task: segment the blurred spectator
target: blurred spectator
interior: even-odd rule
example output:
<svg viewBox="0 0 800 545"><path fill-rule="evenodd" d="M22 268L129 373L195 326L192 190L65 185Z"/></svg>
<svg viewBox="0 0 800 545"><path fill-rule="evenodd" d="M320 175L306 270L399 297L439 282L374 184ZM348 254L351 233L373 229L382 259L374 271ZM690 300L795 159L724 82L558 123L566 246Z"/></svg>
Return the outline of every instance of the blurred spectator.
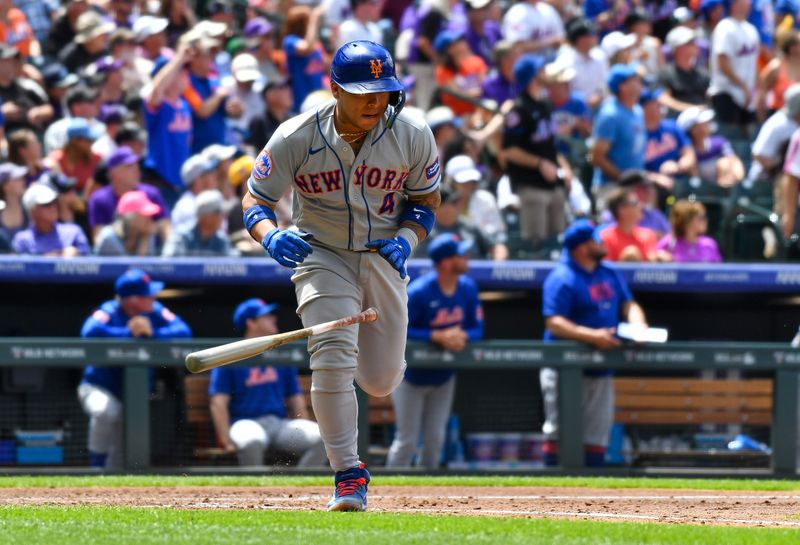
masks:
<svg viewBox="0 0 800 545"><path fill-rule="evenodd" d="M222 193L226 200L234 196L229 182L229 170L237 154L238 149L234 146L228 146L217 144L212 144L203 150L202 154L208 160L216 165L214 172L216 183L216 188Z"/></svg>
<svg viewBox="0 0 800 545"><path fill-rule="evenodd" d="M275 48L274 25L264 17L258 17L248 20L243 29L243 33L247 49L257 59L259 71L266 84L284 78L286 59L283 51Z"/></svg>
<svg viewBox="0 0 800 545"><path fill-rule="evenodd" d="M173 59L168 61L162 58L157 61L153 70L153 82L149 93L145 91L144 120L148 136L148 152L145 158L144 166L148 169L148 178L159 186L167 203L171 205L175 203L182 188L181 167L190 155L190 144L192 136L192 117L190 105L183 97L186 78L183 68L189 57L188 46L181 46Z"/></svg>
<svg viewBox="0 0 800 545"><path fill-rule="evenodd" d="M167 44L170 48L176 46L180 36L184 34L197 24L197 19L191 6L188 0L161 0L158 13L158 17L167 19L168 23L166 30Z"/></svg>
<svg viewBox="0 0 800 545"><path fill-rule="evenodd" d="M249 127L253 120L264 116L265 103L263 97L263 85L262 76L258 66L258 62L254 56L248 53L243 53L234 57L231 65L232 77L222 82L227 88L228 96L240 102L242 106L241 115L227 122L233 133L232 138L236 139L231 141L236 144L243 143L249 136Z"/></svg>
<svg viewBox="0 0 800 545"><path fill-rule="evenodd" d="M188 81L183 96L192 108L192 130L191 149L193 153L198 153L207 146L216 143L225 143L226 135L225 119L227 111L232 112L235 108L238 117L241 113L242 106L240 101L228 98L230 90L220 85L219 79L212 73L213 50L219 44L216 40L205 37L192 38L188 35L181 38L182 42L186 41L188 54Z"/></svg>
<svg viewBox="0 0 800 545"><path fill-rule="evenodd" d="M185 322L156 300L156 296L165 287L162 282L153 281L147 273L138 269L130 269L117 278L114 287L116 298L100 305L84 323L80 333L83 338L163 339L186 338L191 337L191 330ZM85 413L89 416L88 447L89 464L93 467L119 471L124 466L123 441L124 432L123 419L123 368L89 365L84 370L82 379L78 389L78 398ZM148 371L152 383L154 372L152 366Z"/></svg>
<svg viewBox="0 0 800 545"><path fill-rule="evenodd" d="M634 67L629 65L615 65L609 70L608 87L613 95L604 102L595 119L593 141L590 160L594 167L593 184L597 210L603 210L608 192L612 190L622 171L631 169L644 170L646 138L643 112L639 102L642 86L640 78Z"/></svg>
<svg viewBox="0 0 800 545"><path fill-rule="evenodd" d="M22 198L23 205L30 219L28 227L15 235L12 242L15 253L20 254L66 257L85 256L90 254L90 247L85 235L79 226L72 224L58 223L58 209L57 204L58 194L51 187L34 182L25 192Z"/></svg>
<svg viewBox="0 0 800 545"><path fill-rule="evenodd" d="M571 89L583 95L589 105L593 109L597 108L605 97L608 68L607 60L604 54L597 46L597 33L594 24L585 18L578 17L571 20L567 26L568 46L562 47L556 61L561 66L574 69L575 77L571 83Z"/></svg>
<svg viewBox="0 0 800 545"><path fill-rule="evenodd" d="M122 86L127 93L126 106L130 106L133 101L130 97L140 99L142 88L151 81L149 75L152 70L153 63L139 55L137 49L136 35L134 31L128 28L117 28L111 35L109 41L109 52L112 57L122 62L121 72L122 76Z"/></svg>
<svg viewBox="0 0 800 545"><path fill-rule="evenodd" d="M7 254L11 252L11 241L8 235L4 229L0 225L0 254ZM2 213L6 206L4 201L0 198L0 214Z"/></svg>
<svg viewBox="0 0 800 545"><path fill-rule="evenodd" d="M648 177L668 192L674 187L676 177L694 175L696 171L696 159L693 147L684 130L680 128L674 120L662 118L662 106L659 101L661 89L643 89L640 98L640 102L644 116L646 136L645 159L645 168L648 172Z"/></svg>
<svg viewBox="0 0 800 545"><path fill-rule="evenodd" d="M66 44L71 43L75 36L78 18L84 13L91 8L87 0L66 0L62 2L63 6L57 13L48 33L44 46L44 53L49 56L53 57L57 57Z"/></svg>
<svg viewBox="0 0 800 545"><path fill-rule="evenodd" d="M800 129L796 129L790 140L788 149L783 167L783 174L780 180L782 197L782 202L780 205L780 214L784 237L788 240L792 234L797 233L797 219L798 199L800 195L798 188L798 184L800 184Z"/></svg>
<svg viewBox="0 0 800 545"><path fill-rule="evenodd" d="M161 213L161 207L149 199L145 191L137 190L125 193L119 200L116 210L116 217L113 223L103 226L95 237L94 248L94 254L102 256L158 256L157 243L157 224L153 219Z"/></svg>
<svg viewBox="0 0 800 545"><path fill-rule="evenodd" d="M133 0L109 0L108 6L106 8L107 13L110 17L117 27L129 28L135 18L134 15L134 7L138 7Z"/></svg>
<svg viewBox="0 0 800 545"><path fill-rule="evenodd" d="M450 108L446 106L438 106L428 110L425 114L425 121L431 129L435 139L440 156L443 156L443 150L445 145L457 138L460 134L459 127L461 123Z"/></svg>
<svg viewBox="0 0 800 545"><path fill-rule="evenodd" d="M465 0L466 14L468 24L465 30L465 38L472 52L482 58L487 66L491 66L493 62L495 45L503 38L501 26L492 16L496 7L495 0Z"/></svg>
<svg viewBox="0 0 800 545"><path fill-rule="evenodd" d="M71 42L60 44L58 59L70 72L75 72L97 60L105 54L111 32L117 27L113 22L105 21L99 13L90 10L83 13L78 17L75 28L75 35Z"/></svg>
<svg viewBox="0 0 800 545"><path fill-rule="evenodd" d="M678 26L667 34L666 40L672 51L672 60L664 66L659 73L658 84L664 88L664 92L660 98L660 102L669 108L676 115L690 107L705 104L706 100L706 95L710 82L708 74L698 66L698 50L695 30L684 26Z"/></svg>
<svg viewBox="0 0 800 545"><path fill-rule="evenodd" d="M522 237L537 244L560 233L564 229L568 187L572 182L572 175L568 163L557 151L554 119L551 104L539 98L543 90L540 80L540 74L545 62L543 57L529 54L519 58L514 68L515 78L522 90L515 102L513 108L506 116L503 137L503 152L512 189L520 198L520 225Z"/></svg>
<svg viewBox="0 0 800 545"><path fill-rule="evenodd" d="M772 113L783 107L783 97L786 90L794 83L800 81L800 32L793 30L779 32L777 36L778 56L774 58L760 71L756 96L756 110L759 120L763 121Z"/></svg>
<svg viewBox="0 0 800 545"><path fill-rule="evenodd" d="M249 134L247 142L256 152L260 152L272 136L278 126L290 117L292 110L293 99L291 91L291 86L288 80L284 78L279 78L268 81L263 90L263 98L265 107L261 116L253 119L249 126Z"/></svg>
<svg viewBox="0 0 800 545"><path fill-rule="evenodd" d="M98 119L105 125L105 131L92 145L92 151L98 155L104 160L108 158L112 152L118 148L116 141L116 137L119 130L129 113L126 107L120 104L105 104L100 107Z"/></svg>
<svg viewBox="0 0 800 545"><path fill-rule="evenodd" d="M126 94L126 90L123 85L123 78L122 69L124 65L124 61L115 58L107 54L88 66L84 72L86 76L91 82L93 86L98 89L98 101L100 105L123 105L129 102Z"/></svg>
<svg viewBox="0 0 800 545"><path fill-rule="evenodd" d="M78 223L83 228L86 217L86 204L77 193L75 178L70 178L59 172L53 170L42 173L36 182L46 185L55 190L58 194L57 204L58 208L58 221L64 223Z"/></svg>
<svg viewBox="0 0 800 545"><path fill-rule="evenodd" d="M129 147L138 157L144 157L147 152L147 134L143 128L136 121L125 121L117 131L114 140L115 146L114 151L120 147L125 146Z"/></svg>
<svg viewBox="0 0 800 545"><path fill-rule="evenodd" d="M657 245L658 249L669 253L673 262L700 262L715 263L722 261L717 244L712 238L705 235L707 229L708 221L704 205L700 202L685 200L679 200L672 207L670 217L672 232L660 240Z"/></svg>
<svg viewBox="0 0 800 545"><path fill-rule="evenodd" d="M428 254L433 263L435 270L411 282L408 288L408 339L432 343L451 353L460 352L471 342L483 339L483 312L479 298L477 284L466 274L469 269L467 255L472 245L471 241L461 241L453 234L442 234L433 239L428 247ZM396 433L387 457L386 467L410 467L420 439L423 443L418 465L429 470L438 469L455 391L455 372L451 369L422 370L418 369L406 369L404 379L392 395L397 425Z"/></svg>
<svg viewBox="0 0 800 545"><path fill-rule="evenodd" d="M84 120L88 123L95 138L101 136L105 131L105 126L97 118L100 112L98 100L98 94L96 90L82 84L70 88L66 91L64 99L67 109L67 115L49 125L44 135L44 151L49 154L56 150L63 149L67 142L67 129L73 123L73 119L79 118Z"/></svg>
<svg viewBox="0 0 800 545"><path fill-rule="evenodd" d="M640 201L636 193L629 188L620 187L615 189L609 194L608 207L616 223L600 231L600 236L607 251L607 259L611 261L669 261L669 255L656 249L658 240L655 230L638 226L643 217L644 204Z"/></svg>
<svg viewBox="0 0 800 545"><path fill-rule="evenodd" d="M154 64L160 57L167 57L170 51L167 47L167 41L166 30L169 23L167 19L150 15L141 15L134 23L132 28L139 46L138 55L141 58L149 62L149 68L144 64L140 65L141 69L145 71L140 75L148 80Z"/></svg>
<svg viewBox="0 0 800 545"><path fill-rule="evenodd" d="M617 30L622 27L625 16L631 8L627 1L623 2L612 0L586 0L583 4L584 15L597 25L601 34L605 34Z"/></svg>
<svg viewBox="0 0 800 545"><path fill-rule="evenodd" d="M154 217L159 226L159 232L163 242L169 236L170 226L168 216L168 209L158 189L152 185L141 183L141 173L139 165L139 159L130 148L123 146L113 152L109 157L106 163L108 174L109 184L95 191L89 199L88 206L89 225L92 231L92 237L96 240L99 232L103 227L113 222L121 197L131 191L143 191L149 199L159 206L160 212Z"/></svg>
<svg viewBox="0 0 800 545"><path fill-rule="evenodd" d="M671 229L669 220L664 213L658 206L658 193L653 183L643 171L630 170L622 173L617 185L622 188L629 188L643 205L642 218L637 226L650 229L660 238L669 233ZM602 224L612 224L615 218L607 208L601 215Z"/></svg>
<svg viewBox="0 0 800 545"><path fill-rule="evenodd" d="M217 188L200 192L195 199L196 223L189 228L183 227L176 228L162 250L165 257L223 257L236 255L225 232L222 230L224 218L225 202L222 194Z"/></svg>
<svg viewBox="0 0 800 545"><path fill-rule="evenodd" d="M215 175L216 162L201 154L196 154L188 159L181 168L181 176L186 189L172 210L171 221L174 229L179 230L192 228L196 221L196 210L195 199L201 192L218 187Z"/></svg>
<svg viewBox="0 0 800 545"><path fill-rule="evenodd" d="M351 8L351 16L340 23L338 30L338 38L335 44L335 48L337 49L346 43L357 40L368 40L379 44L383 44L383 34L377 23L380 18L381 10L385 0L350 0Z"/></svg>
<svg viewBox="0 0 800 545"><path fill-rule="evenodd" d="M646 327L646 318L643 310L635 301L625 281L615 269L603 262L605 250L593 224L587 220L576 220L564 233L564 259L548 274L543 286L543 316L545 320L544 341L567 340L585 343L599 350L609 350L619 347L622 343L614 333L621 320ZM584 445L586 466L603 466L610 430L614 420L614 390L611 370L588 370L584 372L581 404L584 416ZM540 372L540 379L545 417L543 432L547 440L544 450L546 465L558 465L558 436L571 430L559 430L557 370L544 367Z"/></svg>
<svg viewBox="0 0 800 545"><path fill-rule="evenodd" d="M35 133L28 129L19 129L8 135L8 156L10 161L15 164L24 166L28 169L25 178L26 185L35 182L45 172L50 171L54 164L48 159L43 158L41 144Z"/></svg>
<svg viewBox="0 0 800 545"><path fill-rule="evenodd" d="M519 93L519 88L514 79L513 72L513 67L519 55L518 48L511 42L503 40L495 44L492 57L493 62L487 64L494 67L483 82L482 87L482 97L494 100L499 106L509 100L513 100Z"/></svg>
<svg viewBox="0 0 800 545"><path fill-rule="evenodd" d="M650 16L642 7L637 7L628 13L625 17L623 25L624 31L635 37L632 55L632 60L644 68L647 74L654 76L658 74L664 64L660 40L653 35L653 27Z"/></svg>
<svg viewBox="0 0 800 545"><path fill-rule="evenodd" d="M319 42L319 35L320 20L326 8L323 2L313 9L307 6L297 5L289 9L286 20L282 47L285 53L287 61L287 68L292 87L294 103L293 110L298 112L302 103L310 93L323 88L323 78L325 74L325 61L322 48Z"/></svg>
<svg viewBox="0 0 800 545"><path fill-rule="evenodd" d="M721 136L712 134L711 121L716 117L713 110L695 106L684 111L678 118L677 122L679 127L688 134L697 159L697 174L704 183L711 184L716 184L722 187L729 187L743 180L745 175L744 165L741 160L734 152L729 141Z"/></svg>
<svg viewBox="0 0 800 545"><path fill-rule="evenodd" d="M503 17L502 24L502 32L505 39L515 42L521 42L523 46L523 52L536 52L546 55L555 53L563 41L565 36L564 26L560 15L552 5L543 1L535 0L521 0L510 7Z"/></svg>
<svg viewBox="0 0 800 545"><path fill-rule="evenodd" d="M775 210L777 214L782 214L782 196L780 191L781 185L778 180L791 136L800 125L800 83L791 85L784 93L784 106L769 117L760 128L757 136L752 146L752 154L753 160L747 175L747 180L751 183L762 181L774 184L775 192Z"/></svg>
<svg viewBox="0 0 800 545"><path fill-rule="evenodd" d="M437 65L435 71L435 75L437 86L440 90L440 99L442 103L450 108L457 117L474 112L475 105L459 99L445 90L451 90L477 99L481 96L482 84L488 70L486 65L480 57L472 53L462 32L446 31L437 36L434 42L434 47L437 57Z"/></svg>
<svg viewBox="0 0 800 545"><path fill-rule="evenodd" d="M16 48L20 53L23 59L41 57L41 48L39 43L24 12L16 6L14 0L0 0L0 40L9 46Z"/></svg>
<svg viewBox="0 0 800 545"><path fill-rule="evenodd" d="M24 13L35 38L40 43L40 50L36 55L30 54L34 57L41 55L41 46L47 39L51 24L59 8L59 2L55 0L13 0L13 4Z"/></svg>
<svg viewBox="0 0 800 545"><path fill-rule="evenodd" d="M304 395L299 386L296 368L261 365L247 368L222 367L211 370L209 386L210 410L219 444L227 451L237 453L239 464L243 466L260 466L264 464L264 454L268 449L297 456L299 467L328 465L318 425L310 420ZM278 334L276 304L266 304L262 299L250 299L241 303L234 312L233 321L235 329L247 338Z"/></svg>
<svg viewBox="0 0 800 545"><path fill-rule="evenodd" d="M264 250L260 243L255 241L245 228L240 206L236 206L248 190L247 181L250 175L254 164L255 158L249 155L243 155L234 161L228 172L229 185L237 192L229 202L234 205L228 211L227 219L229 238L233 247L240 255L260 257L264 255ZM283 230L291 225L290 218L285 218L281 212L285 207L284 202L288 200L284 198L275 209L278 216L278 226Z"/></svg>
<svg viewBox="0 0 800 545"><path fill-rule="evenodd" d="M753 112L757 75L757 61L760 40L756 28L747 21L751 5L751 0L730 0L729 13L715 28L712 35L712 46L710 64L711 80L708 92L718 123L727 125L729 130L745 137L754 118Z"/></svg>
<svg viewBox="0 0 800 545"><path fill-rule="evenodd" d="M448 161L445 168L446 184L456 192L456 205L459 209L460 215L467 218L484 233L492 247L491 259L496 260L508 260L507 235L506 226L500 213L496 199L492 193L480 187L483 177L471 157L464 155L458 155Z"/></svg>
<svg viewBox="0 0 800 545"><path fill-rule="evenodd" d="M49 103L47 96L41 87L34 81L24 76L21 69L22 65L17 49L0 42L0 106L4 120L4 129L8 133L20 128L28 128L40 132L53 117L53 108Z"/></svg>
<svg viewBox="0 0 800 545"><path fill-rule="evenodd" d="M634 46L636 42L636 36L618 31L612 31L604 36L600 43L600 48L605 55L609 66L620 64L625 65L634 63ZM637 63L637 72L639 67Z"/></svg>
<svg viewBox="0 0 800 545"><path fill-rule="evenodd" d="M543 79L546 89L548 98L553 108L553 116L557 138L557 145L560 153L567 158L574 169L579 166L579 162L585 163L585 157L588 150L585 141L592 133L592 112L581 93L570 91L571 85L576 76L575 69L564 65L557 61L546 65L543 69Z"/></svg>
<svg viewBox="0 0 800 545"><path fill-rule="evenodd" d="M48 98L53 110L53 118L58 119L62 118L64 114L64 100L67 90L79 83L80 79L76 74L69 73L65 67L58 63L51 63L46 65L42 68L43 88Z"/></svg>
<svg viewBox="0 0 800 545"><path fill-rule="evenodd" d="M26 188L25 177L27 173L26 167L10 163L0 163L0 196L5 208L0 212L0 229L9 241L13 238L15 234L26 227L28 219L28 215L23 204L22 198Z"/></svg>
<svg viewBox="0 0 800 545"><path fill-rule="evenodd" d="M49 154L49 158L59 166L60 171L69 177L74 177L77 182L76 188L82 193L84 197L88 197L93 192L95 184L94 175L101 160L100 156L93 152L91 148L93 143L101 134L83 118L76 117L69 119L66 131L67 141L63 149L55 149Z"/></svg>

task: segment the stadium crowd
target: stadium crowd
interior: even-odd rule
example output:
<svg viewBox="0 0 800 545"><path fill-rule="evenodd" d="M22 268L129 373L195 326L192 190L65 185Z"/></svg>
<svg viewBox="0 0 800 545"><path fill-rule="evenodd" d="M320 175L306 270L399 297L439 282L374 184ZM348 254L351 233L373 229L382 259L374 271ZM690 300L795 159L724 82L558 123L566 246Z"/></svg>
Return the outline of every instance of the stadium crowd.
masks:
<svg viewBox="0 0 800 545"><path fill-rule="evenodd" d="M611 261L703 261L782 258L796 241L800 135L800 4L785 0L589 0L391 0L161 0L0 0L0 253L63 256L264 256L263 250L245 233L239 204L255 157L282 121L329 99L329 61L340 44L367 37L392 50L408 93L408 109L425 118L434 133L444 168L443 197L434 234L453 233L474 242L474 259L554 258L569 222L585 216L598 221ZM291 225L290 203L277 214L284 228ZM755 236L736 231L746 225ZM425 245L415 255L427 256Z"/></svg>

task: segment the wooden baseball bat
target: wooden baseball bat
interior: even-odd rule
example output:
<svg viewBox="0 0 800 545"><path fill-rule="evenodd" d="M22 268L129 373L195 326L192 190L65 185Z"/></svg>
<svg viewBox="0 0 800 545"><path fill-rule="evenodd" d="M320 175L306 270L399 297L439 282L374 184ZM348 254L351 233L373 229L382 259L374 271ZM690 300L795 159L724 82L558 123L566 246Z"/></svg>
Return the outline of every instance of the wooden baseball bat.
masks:
<svg viewBox="0 0 800 545"><path fill-rule="evenodd" d="M198 373L253 357L287 343L355 324L373 322L378 319L377 309L371 307L357 314L298 330L242 340L202 350L188 354L185 359L185 364L190 373Z"/></svg>

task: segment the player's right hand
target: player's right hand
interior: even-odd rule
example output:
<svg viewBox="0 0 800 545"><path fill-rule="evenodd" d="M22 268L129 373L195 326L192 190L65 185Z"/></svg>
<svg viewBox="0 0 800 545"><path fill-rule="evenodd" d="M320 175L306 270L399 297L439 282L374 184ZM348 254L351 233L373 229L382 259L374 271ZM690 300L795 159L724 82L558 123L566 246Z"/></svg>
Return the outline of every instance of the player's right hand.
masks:
<svg viewBox="0 0 800 545"><path fill-rule="evenodd" d="M617 337L615 328L597 328L595 331L592 343L597 349L604 350L610 350L618 347L622 344L619 338Z"/></svg>
<svg viewBox="0 0 800 545"><path fill-rule="evenodd" d="M289 268L293 268L304 261L305 257L313 252L313 248L303 238L302 234L292 230L281 230L278 228L274 228L265 235L262 240L262 245L269 255L280 264Z"/></svg>

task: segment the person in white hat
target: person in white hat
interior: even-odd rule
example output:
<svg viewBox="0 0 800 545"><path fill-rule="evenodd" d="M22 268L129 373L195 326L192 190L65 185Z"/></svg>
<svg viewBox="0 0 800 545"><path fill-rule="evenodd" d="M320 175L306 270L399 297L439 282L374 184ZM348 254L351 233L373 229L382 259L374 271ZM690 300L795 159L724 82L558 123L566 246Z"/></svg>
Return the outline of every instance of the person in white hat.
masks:
<svg viewBox="0 0 800 545"><path fill-rule="evenodd" d="M192 156L184 163L181 169L181 175L184 185L187 189L176 203L172 211L171 218L173 229L191 228L196 221L196 198L201 192L217 188L217 180L215 174L216 162L201 153Z"/></svg>
<svg viewBox="0 0 800 545"><path fill-rule="evenodd" d="M227 234L222 230L225 210L225 201L221 192L215 189L199 192L195 199L196 211L196 221L192 226L174 230L172 235L165 245L162 254L166 257L223 257L237 255L236 251L232 248Z"/></svg>
<svg viewBox="0 0 800 545"><path fill-rule="evenodd" d="M613 31L606 35L602 40L600 44L600 48L606 56L609 67L618 64L627 64L632 61L633 49L637 40L636 36L632 34L628 34L618 31Z"/></svg>
<svg viewBox="0 0 800 545"><path fill-rule="evenodd" d="M565 38L565 31L562 19L557 10L549 3L536 0L525 0L516 3L507 10L502 21L502 34L506 40L522 43L524 52L535 52L546 55L555 53Z"/></svg>
<svg viewBox="0 0 800 545"><path fill-rule="evenodd" d="M168 19L149 15L141 15L133 24L132 30L140 47L140 55L148 60L153 61L168 51L167 44L166 30L169 24Z"/></svg>
<svg viewBox="0 0 800 545"><path fill-rule="evenodd" d="M237 117L229 120L229 126L233 127L238 137L237 143L243 142L247 136L249 126L253 119L263 116L265 107L262 92L265 80L259 68L258 60L251 53L241 53L234 57L231 63L231 76L224 79L223 84L228 90L229 98L238 100L243 106L241 114Z"/></svg>
<svg viewBox="0 0 800 545"><path fill-rule="evenodd" d="M451 158L447 163L445 169L445 182L457 194L456 203L461 215L468 217L486 236L492 246L492 259L499 261L508 259L509 252L506 245L507 237L506 227L497 205L497 201L492 193L480 187L483 177L482 173L478 170L472 158L467 155L458 155Z"/></svg>
<svg viewBox="0 0 800 545"><path fill-rule="evenodd" d="M711 122L715 117L714 110L697 106L685 110L677 119L678 127L689 136L696 156L697 164L696 168L697 174L704 184L714 184L724 187L730 187L743 180L745 173L744 165L741 160L734 152L729 141L722 136L712 134Z"/></svg>
<svg viewBox="0 0 800 545"><path fill-rule="evenodd" d="M672 52L671 61L666 64L659 74L659 84L664 90L660 99L661 103L668 107L675 116L690 107L704 104L706 100L706 92L710 82L708 74L700 67L698 61L699 49L697 43L696 31L686 26L679 26L670 31L666 37L666 43Z"/></svg>
<svg viewBox="0 0 800 545"><path fill-rule="evenodd" d="M75 37L72 42L65 45L58 55L61 63L71 72L77 73L82 68L103 56L107 48L110 34L117 26L111 21L104 21L100 14L92 10L81 13L77 20Z"/></svg>
<svg viewBox="0 0 800 545"><path fill-rule="evenodd" d="M49 186L34 182L26 191L22 199L23 205L29 217L29 226L15 235L12 242L12 246L15 253L20 254L67 257L85 256L90 254L90 247L86 235L77 224L58 223L57 192Z"/></svg>

